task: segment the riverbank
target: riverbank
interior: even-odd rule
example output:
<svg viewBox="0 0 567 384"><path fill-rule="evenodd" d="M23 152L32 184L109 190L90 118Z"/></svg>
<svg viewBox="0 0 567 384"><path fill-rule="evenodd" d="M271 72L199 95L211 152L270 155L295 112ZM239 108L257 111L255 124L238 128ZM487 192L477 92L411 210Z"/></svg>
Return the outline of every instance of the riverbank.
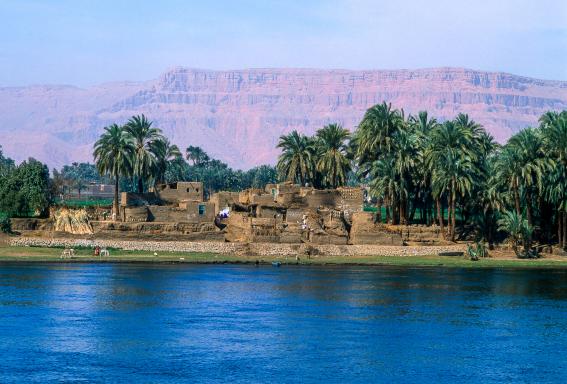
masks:
<svg viewBox="0 0 567 384"><path fill-rule="evenodd" d="M82 248L74 249L74 257L61 258L63 248L13 246L5 245L0 247L0 262L11 263L15 262L36 263L48 262L53 263L177 263L220 264L224 263L245 264L269 264L276 261L286 265L290 264L315 265L383 265L417 267L449 267L472 268L548 268L567 269L567 258L543 258L531 260L525 260L509 258L485 258L478 261L472 261L465 257L458 257L432 255L410 256L382 256L378 255L340 256L327 256L323 255L305 256L252 255L240 254L222 254L207 252L154 252L135 250L110 249L110 255L105 257L94 256L91 248Z"/></svg>

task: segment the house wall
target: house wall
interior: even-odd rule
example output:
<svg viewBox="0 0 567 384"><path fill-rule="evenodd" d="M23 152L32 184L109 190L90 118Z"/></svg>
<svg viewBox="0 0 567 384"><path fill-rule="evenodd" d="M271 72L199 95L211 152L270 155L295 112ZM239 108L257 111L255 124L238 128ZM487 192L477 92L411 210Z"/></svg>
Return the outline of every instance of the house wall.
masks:
<svg viewBox="0 0 567 384"><path fill-rule="evenodd" d="M227 207L231 209L232 205L239 202L239 192L231 192L221 191L213 194L210 200L214 205L215 214Z"/></svg>
<svg viewBox="0 0 567 384"><path fill-rule="evenodd" d="M321 207L326 207L333 208L338 206L341 200L341 197L338 191L333 189L326 190L314 190L305 196L305 200L309 208L315 209Z"/></svg>
<svg viewBox="0 0 567 384"><path fill-rule="evenodd" d="M144 222L148 221L148 216L149 214L147 206L133 206L129 207L123 207L121 211L122 221L127 222Z"/></svg>
<svg viewBox="0 0 567 384"><path fill-rule="evenodd" d="M239 193L239 203L245 205L251 204L253 199L253 196L258 195L260 195L265 192L261 189L258 189L250 188Z"/></svg>
<svg viewBox="0 0 567 384"><path fill-rule="evenodd" d="M251 202L252 204L256 204L263 205L261 204L270 205L274 205L274 200L271 194L263 194L261 195L252 195Z"/></svg>
<svg viewBox="0 0 567 384"><path fill-rule="evenodd" d="M201 182L175 182L173 183L156 185L155 191L163 201L171 203L177 203L184 200L195 201L203 201L204 197L203 190L203 186Z"/></svg>
<svg viewBox="0 0 567 384"><path fill-rule="evenodd" d="M126 207L141 206L151 204L158 204L159 200L158 196L153 192L144 193L140 194L131 192L122 192L120 195L120 206Z"/></svg>
<svg viewBox="0 0 567 384"><path fill-rule="evenodd" d="M342 188L337 189L341 197L338 208L345 212L346 218L349 219L351 215L355 212L359 212L363 210L364 204L364 190L361 188L353 188L346 187Z"/></svg>
<svg viewBox="0 0 567 384"><path fill-rule="evenodd" d="M149 212L149 221L160 222L196 223L204 223L208 222L213 223L215 215L214 210L214 204L210 202L196 202L190 201L182 204L184 205L182 207L160 206L154 205L148 206ZM200 213L199 208L200 206L204 207L204 211Z"/></svg>

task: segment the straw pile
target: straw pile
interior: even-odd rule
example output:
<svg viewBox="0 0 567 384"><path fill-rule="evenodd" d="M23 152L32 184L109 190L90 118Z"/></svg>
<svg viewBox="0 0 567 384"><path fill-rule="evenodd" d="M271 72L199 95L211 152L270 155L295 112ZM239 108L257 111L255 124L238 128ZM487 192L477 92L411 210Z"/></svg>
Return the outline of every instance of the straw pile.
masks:
<svg viewBox="0 0 567 384"><path fill-rule="evenodd" d="M93 230L89 220L87 212L83 209L75 210L70 210L67 208L61 208L55 212L55 230L75 234L92 234Z"/></svg>

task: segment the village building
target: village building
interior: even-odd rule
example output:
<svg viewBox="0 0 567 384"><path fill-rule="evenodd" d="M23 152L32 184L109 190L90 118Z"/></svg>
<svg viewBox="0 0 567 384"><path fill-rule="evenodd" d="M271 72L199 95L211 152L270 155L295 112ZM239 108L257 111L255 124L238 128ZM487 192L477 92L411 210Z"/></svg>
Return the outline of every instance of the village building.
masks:
<svg viewBox="0 0 567 384"><path fill-rule="evenodd" d="M90 208L88 215L90 232L110 237L133 237L148 236L178 240L205 240L244 243L267 243L329 245L444 245L440 230L436 227L387 225L376 221L375 214L364 210L365 192L363 187L341 187L334 189L316 189L287 182L267 185L262 189L253 188L238 192L221 191L213 194L207 201L204 197L204 189L202 182L176 182L164 184L159 184L145 193L122 192L120 196L120 217L112 218L110 210L102 208ZM56 225L53 230L69 232L73 233L72 227ZM39 227L39 224L21 222L22 229ZM47 222L43 227L50 228Z"/></svg>

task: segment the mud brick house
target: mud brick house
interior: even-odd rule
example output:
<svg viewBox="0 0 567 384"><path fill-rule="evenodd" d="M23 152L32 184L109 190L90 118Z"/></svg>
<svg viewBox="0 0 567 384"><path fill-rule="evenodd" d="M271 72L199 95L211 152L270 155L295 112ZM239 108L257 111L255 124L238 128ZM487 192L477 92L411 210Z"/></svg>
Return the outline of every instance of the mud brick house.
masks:
<svg viewBox="0 0 567 384"><path fill-rule="evenodd" d="M203 186L201 182L172 182L174 183L160 184L155 188L155 192L162 201L169 203L178 203L182 201L203 201L204 197Z"/></svg>
<svg viewBox="0 0 567 384"><path fill-rule="evenodd" d="M122 222L148 222L194 224L195 230L199 231L203 229L214 230L213 224L215 216L215 203L203 201L203 187L201 182L176 182L178 183L160 184L152 191L142 194L123 192L121 196L122 214Z"/></svg>

